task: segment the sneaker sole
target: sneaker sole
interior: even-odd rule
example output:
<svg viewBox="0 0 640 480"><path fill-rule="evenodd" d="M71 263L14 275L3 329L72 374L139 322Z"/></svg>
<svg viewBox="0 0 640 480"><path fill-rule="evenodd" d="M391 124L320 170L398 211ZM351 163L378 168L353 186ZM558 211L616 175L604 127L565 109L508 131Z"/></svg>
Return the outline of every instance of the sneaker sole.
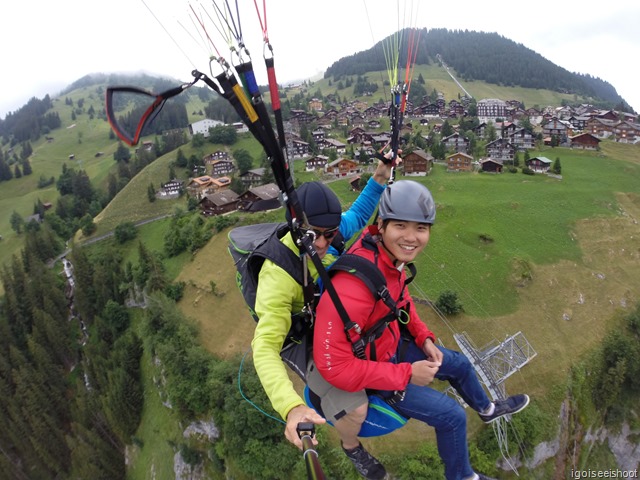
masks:
<svg viewBox="0 0 640 480"><path fill-rule="evenodd" d="M483 422L488 425L506 416L507 415L512 415L520 412L529 405L530 401L530 397L529 396L525 394L526 398L526 403L523 405L518 409L512 412L501 415L490 420L486 421L483 418Z"/></svg>

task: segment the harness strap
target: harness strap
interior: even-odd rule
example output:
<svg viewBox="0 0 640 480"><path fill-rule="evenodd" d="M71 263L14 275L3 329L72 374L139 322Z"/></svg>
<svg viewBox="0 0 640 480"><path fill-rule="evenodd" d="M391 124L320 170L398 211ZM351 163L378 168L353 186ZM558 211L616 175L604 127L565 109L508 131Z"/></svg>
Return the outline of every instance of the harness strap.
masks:
<svg viewBox="0 0 640 480"><path fill-rule="evenodd" d="M375 261L373 262L361 256L350 253L341 256L331 267L329 273L337 271L343 271L353 274L363 282L372 293L376 301L381 300L389 308L389 313L380 319L370 328L365 332L355 330L354 324L359 330L359 326L343 315L335 302L336 308L345 326L345 332L352 345L352 351L357 358L367 359L366 348L369 344L370 359L376 361L375 342L384 332L390 323L404 317L407 313L406 307L399 308L397 303L403 300L405 288L415 277L417 268L412 264L407 265L412 276L406 278L398 302L394 299L388 289L385 277L377 266L379 252L377 242L371 234L366 234L362 240L363 248L373 252ZM353 338L352 329L357 333L358 339ZM340 305L344 312L344 307Z"/></svg>

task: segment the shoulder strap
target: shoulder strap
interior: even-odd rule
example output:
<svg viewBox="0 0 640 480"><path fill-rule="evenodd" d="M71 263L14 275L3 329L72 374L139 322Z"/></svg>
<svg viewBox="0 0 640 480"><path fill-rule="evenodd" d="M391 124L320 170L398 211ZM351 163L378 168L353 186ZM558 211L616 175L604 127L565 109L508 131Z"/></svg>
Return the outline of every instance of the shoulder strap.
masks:
<svg viewBox="0 0 640 480"><path fill-rule="evenodd" d="M396 302L391 296L388 290L385 277L379 269L374 263L367 259L358 255L348 253L343 255L333 264L329 270L330 274L334 271L344 271L353 274L363 282L368 288L376 300L381 299L389 308L394 313L397 308Z"/></svg>
<svg viewBox="0 0 640 480"><path fill-rule="evenodd" d="M354 275L362 281L371 292L375 300L382 300L389 309L389 313L381 318L365 332L359 332L359 339L355 341L347 333L347 336L352 344L352 349L357 358L366 359L365 349L367 344L371 343L371 360L376 360L375 345L375 340L380 337L390 323L401 318L407 313L397 306L397 302L391 295L387 287L386 279L376 264L368 259L358 255L348 253L341 256L331 267L328 274L332 275L337 271L343 271ZM363 247L374 252L377 260L378 247L372 236L367 234L362 242ZM406 265L412 275L405 280L405 287L415 278L416 270L413 264ZM339 308L338 312L346 325L345 318ZM348 322L353 322L347 317ZM347 315L343 308L344 315Z"/></svg>
<svg viewBox="0 0 640 480"><path fill-rule="evenodd" d="M303 285L303 277L301 257L280 241L288 232L288 228L285 223L284 226L278 229L270 236L268 240L258 247L253 253L253 257L259 257L263 263L264 259L268 259L288 273L298 284Z"/></svg>

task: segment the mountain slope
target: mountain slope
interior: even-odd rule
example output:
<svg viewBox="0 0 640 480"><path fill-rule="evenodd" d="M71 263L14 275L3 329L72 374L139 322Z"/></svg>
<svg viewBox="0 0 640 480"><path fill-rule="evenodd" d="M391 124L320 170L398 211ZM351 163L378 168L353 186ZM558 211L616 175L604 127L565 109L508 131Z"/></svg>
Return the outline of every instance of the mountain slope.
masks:
<svg viewBox="0 0 640 480"><path fill-rule="evenodd" d="M621 104L628 110L632 110L611 84L598 78L570 72L546 59L539 54L524 46L495 33L440 29L421 29L419 33L419 42L416 58L416 65L427 65L438 61L438 55L447 64L454 69L463 81L481 80L498 85L550 90L578 95L610 107ZM386 69L383 50L384 45L388 45L391 37L383 40L370 49L338 60L327 69L325 78L346 75L359 75L372 71ZM406 64L407 43L409 37L408 30L399 32L401 40L399 65Z"/></svg>

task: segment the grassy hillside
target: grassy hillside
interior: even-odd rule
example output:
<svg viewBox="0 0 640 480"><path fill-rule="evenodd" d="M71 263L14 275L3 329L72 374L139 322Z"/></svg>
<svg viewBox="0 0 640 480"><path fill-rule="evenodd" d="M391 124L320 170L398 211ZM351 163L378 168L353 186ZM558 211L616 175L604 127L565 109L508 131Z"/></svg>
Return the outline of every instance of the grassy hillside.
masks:
<svg viewBox="0 0 640 480"><path fill-rule="evenodd" d="M526 108L537 106L543 107L549 105L561 105L563 100L573 102L577 100L573 95L563 94L549 90L501 86L480 81L466 82L458 79L463 86L472 96L478 100L486 98L499 98L504 100L515 99L522 101ZM434 90L442 93L447 101L460 98L464 93L451 78L443 67L436 65L415 65L414 83L421 73L425 81L425 87L428 94ZM389 100L388 86L384 86L384 81L388 79L387 71L371 72L366 75L368 81L378 85L378 91L371 97L359 97L359 99L370 103L380 100ZM307 88L312 95L319 88L325 95L329 93L338 93L341 97L354 98L353 94L354 86L337 90L338 83L330 79L320 79ZM418 105L421 99L412 98L410 93L410 100Z"/></svg>
<svg viewBox="0 0 640 480"><path fill-rule="evenodd" d="M107 85L96 85L77 89L59 98L55 98L53 110L61 119L62 127L53 131L48 136L54 139L49 142L43 137L32 143L33 153L29 160L33 171L31 175L3 182L0 191L0 235L4 238L0 252L0 264L4 264L13 254L18 252L22 245L22 238L16 235L11 228L9 220L14 210L24 217L32 214L34 206L38 200L55 203L58 193L54 184L42 189L37 187L40 178L58 177L64 164L71 168L85 170L96 188L106 191L108 174L116 171L116 163L113 156L118 144L115 139L110 138L110 128L107 122L98 115L91 119L87 112L92 107L97 112L104 111L104 90ZM169 161L175 158L175 153L145 174L144 192L152 179L156 185L161 181L167 181ZM197 114L205 106L193 95L187 109L191 122L204 118ZM166 212L167 204L147 212L151 216ZM85 101L82 108L85 113L77 114L73 120L74 111L81 100ZM127 211L133 208L128 198ZM73 106L66 104L66 99L72 100ZM185 154L197 153L186 149ZM122 197L127 197L129 193L124 192ZM164 171L160 172L164 165Z"/></svg>

